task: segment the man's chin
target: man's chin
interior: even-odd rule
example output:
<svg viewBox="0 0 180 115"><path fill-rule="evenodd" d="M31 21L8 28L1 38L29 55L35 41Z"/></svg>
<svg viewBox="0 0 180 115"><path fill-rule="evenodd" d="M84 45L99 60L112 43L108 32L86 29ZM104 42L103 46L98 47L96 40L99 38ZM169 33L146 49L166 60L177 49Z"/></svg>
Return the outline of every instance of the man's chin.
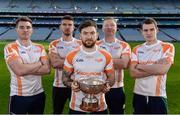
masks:
<svg viewBox="0 0 180 115"><path fill-rule="evenodd" d="M152 41L154 39L151 37L147 38L146 37L146 41Z"/></svg>
<svg viewBox="0 0 180 115"><path fill-rule="evenodd" d="M21 37L21 40L29 40L31 38L29 37Z"/></svg>
<svg viewBox="0 0 180 115"><path fill-rule="evenodd" d="M68 33L64 33L65 36L70 36L72 34Z"/></svg>
<svg viewBox="0 0 180 115"><path fill-rule="evenodd" d="M95 44L84 44L84 45L86 48L90 48L94 47Z"/></svg>
<svg viewBox="0 0 180 115"><path fill-rule="evenodd" d="M93 48L93 46L84 46L87 48Z"/></svg>

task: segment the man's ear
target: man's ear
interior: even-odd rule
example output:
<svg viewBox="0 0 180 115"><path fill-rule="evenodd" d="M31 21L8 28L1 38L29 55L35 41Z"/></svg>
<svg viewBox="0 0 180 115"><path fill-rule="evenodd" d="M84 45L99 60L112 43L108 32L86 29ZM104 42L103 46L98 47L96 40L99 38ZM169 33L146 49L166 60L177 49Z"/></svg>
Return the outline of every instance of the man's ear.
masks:
<svg viewBox="0 0 180 115"><path fill-rule="evenodd" d="M17 32L17 27L15 27L15 31Z"/></svg>
<svg viewBox="0 0 180 115"><path fill-rule="evenodd" d="M99 33L97 31L96 37L98 40Z"/></svg>
<svg viewBox="0 0 180 115"><path fill-rule="evenodd" d="M157 26L157 34L159 32L159 28Z"/></svg>
<svg viewBox="0 0 180 115"><path fill-rule="evenodd" d="M81 39L82 37L81 36L81 32L79 35L79 40L83 40Z"/></svg>
<svg viewBox="0 0 180 115"><path fill-rule="evenodd" d="M141 33L142 35L143 31L142 28L139 29L139 30Z"/></svg>
<svg viewBox="0 0 180 115"><path fill-rule="evenodd" d="M61 31L61 25L60 23L59 28Z"/></svg>

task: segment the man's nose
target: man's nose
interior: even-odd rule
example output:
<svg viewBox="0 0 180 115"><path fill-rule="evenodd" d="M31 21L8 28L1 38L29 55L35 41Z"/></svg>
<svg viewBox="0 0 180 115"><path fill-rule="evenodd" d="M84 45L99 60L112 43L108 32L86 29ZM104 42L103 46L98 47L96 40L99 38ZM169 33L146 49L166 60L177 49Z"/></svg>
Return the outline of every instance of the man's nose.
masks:
<svg viewBox="0 0 180 115"><path fill-rule="evenodd" d="M147 34L151 34L151 31L149 30L148 29Z"/></svg>
<svg viewBox="0 0 180 115"><path fill-rule="evenodd" d="M24 31L28 31L28 29L26 28L24 28Z"/></svg>
<svg viewBox="0 0 180 115"><path fill-rule="evenodd" d="M85 38L90 39L92 38L92 35L91 34L87 34L87 37Z"/></svg>
<svg viewBox="0 0 180 115"><path fill-rule="evenodd" d="M107 26L104 28L110 29L113 27L111 26Z"/></svg>

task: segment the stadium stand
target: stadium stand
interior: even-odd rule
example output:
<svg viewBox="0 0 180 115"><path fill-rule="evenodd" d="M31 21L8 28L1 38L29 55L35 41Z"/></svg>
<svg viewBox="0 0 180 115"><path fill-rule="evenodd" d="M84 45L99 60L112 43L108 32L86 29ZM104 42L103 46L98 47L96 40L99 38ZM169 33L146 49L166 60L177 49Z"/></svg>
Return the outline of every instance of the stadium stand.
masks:
<svg viewBox="0 0 180 115"><path fill-rule="evenodd" d="M144 41L144 40L141 35L139 31L137 29L133 28L134 29L130 28L126 28L124 29L120 29L121 34L122 34L126 41Z"/></svg>
<svg viewBox="0 0 180 115"><path fill-rule="evenodd" d="M119 0L103 0L103 3L102 0L87 0L89 1L81 0L27 0L5 0L7 1L1 0L0 3L1 3L0 7L1 11L18 12L115 12L134 13L145 13L143 12L150 13L179 13L179 9L180 3L178 0L158 0L160 1L150 0L145 1L143 0L129 0L125 1Z"/></svg>
<svg viewBox="0 0 180 115"><path fill-rule="evenodd" d="M59 28L52 28L51 31L53 30L52 35L50 36L49 40L57 39L60 38L60 36L61 36L62 32L59 30ZM54 30L53 29L54 29Z"/></svg>
<svg viewBox="0 0 180 115"><path fill-rule="evenodd" d="M51 30L50 29L45 27L40 27L42 28L35 28L34 30L34 34L32 36L32 40L42 40L46 38L50 32Z"/></svg>
<svg viewBox="0 0 180 115"><path fill-rule="evenodd" d="M3 31L2 32L0 35L0 38L4 40L10 40L17 39L17 35L14 28L7 28Z"/></svg>
<svg viewBox="0 0 180 115"><path fill-rule="evenodd" d="M180 0L146 0L148 1L140 0L128 0L124 1L120 0L91 0L87 1L83 0L24 0L0 0L0 40L10 40L18 38L14 29L14 23L16 19L20 16L29 16L33 21L34 29L34 33L32 37L33 40L51 40L59 38L61 34L58 28L60 23L61 17L67 14L73 15L75 19L75 23L76 29L80 23L86 19L92 19L97 22L98 26L99 38L101 39L104 37L101 29L103 20L106 17L114 17L117 21L119 30L117 33L117 38L128 41L144 41L139 30L139 23L147 17L151 17L155 18L158 22L160 29L158 36L158 38L164 41L180 41ZM79 34L78 29L75 30L74 35L77 38L79 38Z"/></svg>
<svg viewBox="0 0 180 115"><path fill-rule="evenodd" d="M172 37L172 39L178 39L176 40L180 41L180 29L170 28L165 28L161 29L161 31L166 33L168 35Z"/></svg>

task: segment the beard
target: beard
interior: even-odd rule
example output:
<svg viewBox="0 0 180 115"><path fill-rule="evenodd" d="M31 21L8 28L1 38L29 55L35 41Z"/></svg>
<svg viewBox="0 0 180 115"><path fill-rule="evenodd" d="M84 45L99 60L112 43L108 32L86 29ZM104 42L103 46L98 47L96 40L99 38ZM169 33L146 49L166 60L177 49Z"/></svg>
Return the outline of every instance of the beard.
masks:
<svg viewBox="0 0 180 115"><path fill-rule="evenodd" d="M94 47L94 46L96 42L96 41L91 40L87 40L83 41L82 39L82 43L86 48L90 48Z"/></svg>
<svg viewBox="0 0 180 115"><path fill-rule="evenodd" d="M70 36L72 34L68 33L62 33L66 36Z"/></svg>
<svg viewBox="0 0 180 115"><path fill-rule="evenodd" d="M70 36L71 34L71 32L67 30L66 30L62 33L66 36Z"/></svg>

